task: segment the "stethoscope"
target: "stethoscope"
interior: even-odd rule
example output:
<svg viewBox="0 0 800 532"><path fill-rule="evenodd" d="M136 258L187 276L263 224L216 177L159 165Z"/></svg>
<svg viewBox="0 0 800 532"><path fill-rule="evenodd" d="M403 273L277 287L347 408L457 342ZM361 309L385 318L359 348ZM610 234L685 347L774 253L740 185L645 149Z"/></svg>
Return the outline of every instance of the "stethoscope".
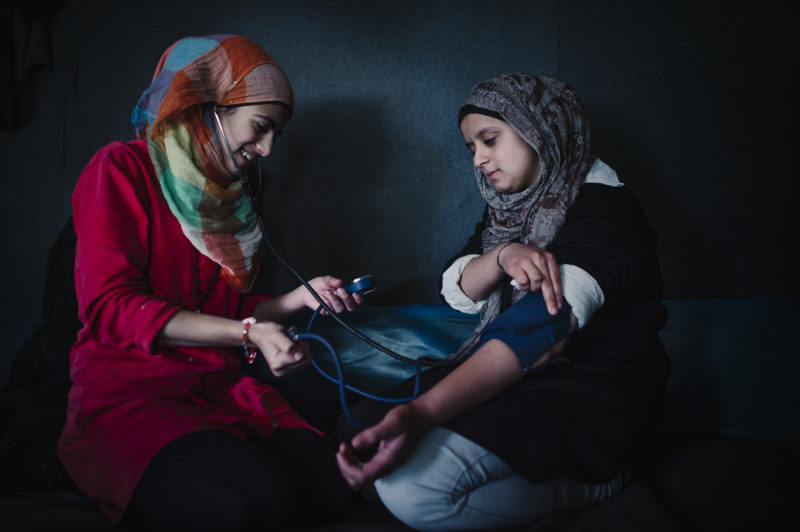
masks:
<svg viewBox="0 0 800 532"><path fill-rule="evenodd" d="M357 427L365 428L354 420L347 405L346 391L350 391L371 399L388 403L404 403L416 399L419 393L421 373L423 367L452 367L458 363L453 360L421 356L415 359L402 355L376 342L344 321L336 312L331 309L303 277L299 274L277 253L268 237L262 215L261 203L255 199L255 195L250 184L236 161L215 106L212 112L226 149L236 169L236 173L250 205L257 217L257 222L262 232L263 239L272 254L312 295L319 304L309 320L305 332L299 332L294 326L288 329L287 334L293 341L312 340L322 344L330 353L336 369L336 377L331 376L320 367L316 360L312 357L312 364L320 374L338 386L341 406L344 414L351 423ZM415 366L415 385L411 397L393 398L372 394L345 383L340 358L331 344L323 337L311 331L316 318L323 309L343 328L372 347L398 360ZM372 274L367 274L354 279L345 289L350 293L365 295L375 291L376 285ZM259 156L256 160L258 170L259 190L262 177Z"/></svg>

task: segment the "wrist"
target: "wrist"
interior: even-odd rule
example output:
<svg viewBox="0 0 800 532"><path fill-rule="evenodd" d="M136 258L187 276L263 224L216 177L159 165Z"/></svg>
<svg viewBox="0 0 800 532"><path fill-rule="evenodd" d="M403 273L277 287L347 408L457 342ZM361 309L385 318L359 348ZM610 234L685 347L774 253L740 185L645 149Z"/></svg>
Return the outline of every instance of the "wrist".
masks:
<svg viewBox="0 0 800 532"><path fill-rule="evenodd" d="M427 431L440 425L448 420L445 419L439 419L438 410L430 401L431 396L428 394L419 397L413 401L405 405L408 409L414 421L415 428L421 432Z"/></svg>
<svg viewBox="0 0 800 532"><path fill-rule="evenodd" d="M501 263L501 256L504 249L514 243L513 241L510 241L497 246L497 252L495 257L497 266L501 271L505 273L504 268Z"/></svg>
<svg viewBox="0 0 800 532"><path fill-rule="evenodd" d="M242 345L246 361L250 364L252 364L256 357L256 348L254 347L255 343L250 338L250 334L253 326L257 324L257 320L253 317L249 317L242 320Z"/></svg>
<svg viewBox="0 0 800 532"><path fill-rule="evenodd" d="M307 287L300 285L287 294L287 299L286 304L287 310L291 313L297 312L306 306L306 295L308 292Z"/></svg>
<svg viewBox="0 0 800 532"><path fill-rule="evenodd" d="M270 299L270 312L267 316L263 318L267 321L279 321L300 310L304 307L304 293L305 289L302 285L294 289L279 296Z"/></svg>

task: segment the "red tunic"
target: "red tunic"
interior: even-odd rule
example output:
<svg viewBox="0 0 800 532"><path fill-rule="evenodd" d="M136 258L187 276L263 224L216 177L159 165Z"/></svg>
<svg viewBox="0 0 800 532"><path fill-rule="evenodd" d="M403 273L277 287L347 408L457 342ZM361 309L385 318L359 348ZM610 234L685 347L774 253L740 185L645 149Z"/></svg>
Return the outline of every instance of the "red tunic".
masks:
<svg viewBox="0 0 800 532"><path fill-rule="evenodd" d="M143 141L115 142L100 150L81 174L73 195L73 214L77 237L75 278L80 320L84 323L70 354L72 382L66 424L58 445L59 458L81 491L98 501L114 523L122 516L141 474L153 456L169 442L189 432L205 429L221 429L243 437L269 438L275 428L309 427L277 391L241 373L242 349L225 348L165 347L157 342L158 334L175 311L195 308L195 252L166 203ZM249 316L263 296L241 295L220 278L202 309L205 313L238 319ZM214 274L215 264L200 254L200 289L205 292Z"/></svg>

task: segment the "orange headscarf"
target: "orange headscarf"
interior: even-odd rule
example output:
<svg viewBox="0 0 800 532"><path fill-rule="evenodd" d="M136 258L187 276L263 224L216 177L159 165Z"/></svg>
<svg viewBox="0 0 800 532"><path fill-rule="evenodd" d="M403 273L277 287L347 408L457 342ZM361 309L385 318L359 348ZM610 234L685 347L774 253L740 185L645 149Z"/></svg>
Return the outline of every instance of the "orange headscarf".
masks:
<svg viewBox="0 0 800 532"><path fill-rule="evenodd" d="M261 238L256 216L240 187L225 166L223 152L211 120L213 105L225 106L258 103L277 103L292 109L294 103L291 87L285 74L270 56L259 45L244 37L232 35L182 38L167 49L158 63L151 85L142 95L132 117L138 136L147 138L150 156L169 207L180 223L184 233L199 251L221 265L223 277L235 289L245 292L251 288L258 269L257 251Z"/></svg>

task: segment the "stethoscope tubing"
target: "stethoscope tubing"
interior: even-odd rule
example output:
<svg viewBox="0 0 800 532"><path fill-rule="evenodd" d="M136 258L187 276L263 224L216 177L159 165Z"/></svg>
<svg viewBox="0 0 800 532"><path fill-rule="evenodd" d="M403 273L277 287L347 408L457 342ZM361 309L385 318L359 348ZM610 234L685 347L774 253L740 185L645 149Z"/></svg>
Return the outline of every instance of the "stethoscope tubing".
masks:
<svg viewBox="0 0 800 532"><path fill-rule="evenodd" d="M312 356L312 365L324 377L338 385L340 402L344 415L356 427L365 428L353 418L348 408L346 394L348 390L374 400L389 403L405 403L418 398L422 367L451 367L457 364L456 361L423 356L414 359L395 352L373 340L343 320L334 310L330 308L309 283L286 262L274 248L269 238L263 219L262 210L255 200L252 189L244 174L236 161L218 115L214 107L213 115L232 161L246 197L257 218L257 222L262 232L263 239L272 254L309 292L319 304L308 323L307 332L292 334L294 340L311 340L321 343L330 353L335 365L338 379L328 375ZM343 328L372 347L398 360L415 366L415 387L411 397L391 398L369 393L350 385L345 384L341 359L331 344L323 337L310 331L315 318L322 309ZM259 172L259 182L261 178L260 159L256 159Z"/></svg>

